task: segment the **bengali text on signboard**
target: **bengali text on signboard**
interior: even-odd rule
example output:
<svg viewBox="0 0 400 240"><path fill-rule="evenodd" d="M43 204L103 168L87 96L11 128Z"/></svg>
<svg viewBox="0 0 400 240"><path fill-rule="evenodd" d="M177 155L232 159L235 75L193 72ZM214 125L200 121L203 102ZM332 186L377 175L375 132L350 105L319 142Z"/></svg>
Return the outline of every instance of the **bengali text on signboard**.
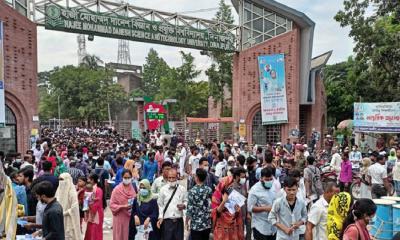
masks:
<svg viewBox="0 0 400 240"><path fill-rule="evenodd" d="M384 102L382 103L354 103L354 120L353 124L356 131L363 132L393 133L400 133L400 102Z"/></svg>
<svg viewBox="0 0 400 240"><path fill-rule="evenodd" d="M235 51L235 35L231 33L222 33L215 31L198 29L188 26L176 26L166 22L156 21L150 21L142 18L132 17L125 17L118 15L112 15L94 12L87 10L75 8L67 8L54 4L47 4L45 12L45 29L96 35L113 38L156 43L168 45L207 50L217 50L229 52Z"/></svg>

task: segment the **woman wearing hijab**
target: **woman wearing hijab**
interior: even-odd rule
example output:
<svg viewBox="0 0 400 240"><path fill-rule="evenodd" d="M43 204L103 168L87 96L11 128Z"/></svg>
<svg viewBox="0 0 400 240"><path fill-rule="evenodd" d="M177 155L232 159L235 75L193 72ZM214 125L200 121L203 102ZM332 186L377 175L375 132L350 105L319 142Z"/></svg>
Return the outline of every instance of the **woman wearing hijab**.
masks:
<svg viewBox="0 0 400 240"><path fill-rule="evenodd" d="M110 208L112 212L113 216L113 239L124 240L129 240L129 225L131 213L130 210L131 210L133 201L136 196L136 194L132 185L132 174L130 170L124 169L121 174L123 179L122 183L117 185L112 192L110 203Z"/></svg>
<svg viewBox="0 0 400 240"><path fill-rule="evenodd" d="M56 158L57 167L55 168L54 175L57 177L61 175L62 174L67 172L67 168L64 163L62 159L59 157Z"/></svg>
<svg viewBox="0 0 400 240"><path fill-rule="evenodd" d="M350 194L346 192L341 192L335 195L334 195L329 204L328 211L327 222L328 240L339 240L341 235L342 230L344 221L348 215L350 208L352 204L352 199Z"/></svg>
<svg viewBox="0 0 400 240"><path fill-rule="evenodd" d="M59 186L56 192L56 196L57 200L61 205L63 209L64 219L65 239L70 240L81 239L80 222L79 210L79 206L77 194L75 188L73 184L71 175L68 173L62 173L59 177Z"/></svg>
<svg viewBox="0 0 400 240"><path fill-rule="evenodd" d="M0 239L10 240L14 240L16 236L17 222L17 198L15 192L13 191L12 184L11 180L7 176L4 171L3 165L0 160Z"/></svg>
<svg viewBox="0 0 400 240"><path fill-rule="evenodd" d="M99 176L93 173L89 177L88 182L93 185L94 202L89 203L89 209L88 213L89 217L87 221L87 227L85 236L84 240L103 240L103 223L104 219L103 198L103 192L101 188L96 185L99 183Z"/></svg>
<svg viewBox="0 0 400 240"><path fill-rule="evenodd" d="M143 225L146 229L149 224L151 224L153 231L150 232L148 240L159 240L160 238L158 230L156 226L158 218L159 213L158 209L157 200L153 199L153 195L152 195L150 182L146 179L143 180L139 182L139 186L140 188L138 197L133 202L130 220L129 231L129 240L134 240L137 233L136 226Z"/></svg>

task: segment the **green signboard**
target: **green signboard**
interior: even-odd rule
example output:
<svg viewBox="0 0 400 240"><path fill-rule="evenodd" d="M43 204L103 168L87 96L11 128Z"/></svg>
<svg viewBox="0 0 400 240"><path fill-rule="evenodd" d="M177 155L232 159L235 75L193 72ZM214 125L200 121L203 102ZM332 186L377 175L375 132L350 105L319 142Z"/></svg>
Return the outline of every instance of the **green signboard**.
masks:
<svg viewBox="0 0 400 240"><path fill-rule="evenodd" d="M146 119L153 120L162 120L166 119L166 117L164 113L150 112L149 111L146 115Z"/></svg>
<svg viewBox="0 0 400 240"><path fill-rule="evenodd" d="M216 31L209 30L202 30L187 26L181 26L159 21L151 21L141 18L133 17L125 17L94 12L80 8L67 8L54 4L47 4L45 12L45 29L93 35L97 35L106 37L156 43L175 46L205 50L217 50L229 52L235 51L235 36L231 33L220 33Z"/></svg>

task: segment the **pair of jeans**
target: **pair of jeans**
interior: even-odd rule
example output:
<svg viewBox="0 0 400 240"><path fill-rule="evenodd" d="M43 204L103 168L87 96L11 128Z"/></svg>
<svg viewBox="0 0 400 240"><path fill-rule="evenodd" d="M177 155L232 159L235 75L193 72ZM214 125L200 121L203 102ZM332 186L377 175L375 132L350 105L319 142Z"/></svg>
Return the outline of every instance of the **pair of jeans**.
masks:
<svg viewBox="0 0 400 240"><path fill-rule="evenodd" d="M400 181L398 181L394 180L394 184L396 195L396 196L400 197Z"/></svg>

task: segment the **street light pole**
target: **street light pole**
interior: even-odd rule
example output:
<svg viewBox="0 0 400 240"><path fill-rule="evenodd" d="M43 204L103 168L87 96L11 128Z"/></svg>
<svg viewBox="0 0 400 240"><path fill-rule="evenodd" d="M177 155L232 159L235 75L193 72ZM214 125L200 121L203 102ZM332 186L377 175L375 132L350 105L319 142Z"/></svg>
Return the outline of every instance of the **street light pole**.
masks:
<svg viewBox="0 0 400 240"><path fill-rule="evenodd" d="M60 117L61 117L60 102L60 95L58 95L58 122L59 130L61 130L61 121L60 123L61 119Z"/></svg>

